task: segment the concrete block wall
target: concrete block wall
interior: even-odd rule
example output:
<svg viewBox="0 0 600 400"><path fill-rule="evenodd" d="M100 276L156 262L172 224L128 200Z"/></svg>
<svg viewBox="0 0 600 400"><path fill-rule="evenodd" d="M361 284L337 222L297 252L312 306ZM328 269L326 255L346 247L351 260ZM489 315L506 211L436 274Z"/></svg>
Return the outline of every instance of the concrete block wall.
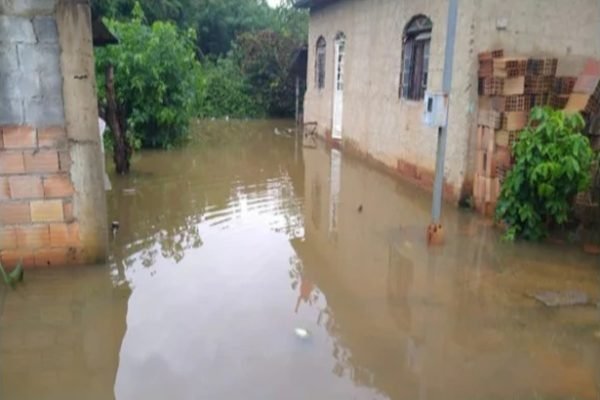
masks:
<svg viewBox="0 0 600 400"><path fill-rule="evenodd" d="M86 2L37 0L19 1L0 0L0 44L0 260L4 266L13 266L20 261L27 267L41 267L88 263L102 260L106 254L106 227L103 182L100 178L86 180L82 185L80 176L101 177L100 148L97 126L82 130L66 116L73 115L97 122L97 109L84 109L79 105L97 101L93 90L86 94L92 99L72 99L68 110L63 95L66 85L63 65L66 54L70 54L69 62L75 65L77 60L61 38L58 17L82 13L89 18L89 6ZM78 156L81 145L73 136L83 141L89 139L87 157ZM87 209L95 206L96 218L103 222L90 224ZM72 32L67 33L88 37L92 36L89 22L87 28L90 32ZM89 53L93 54L89 40Z"/></svg>
<svg viewBox="0 0 600 400"><path fill-rule="evenodd" d="M51 125L64 125L64 111L62 93L62 77L60 71L60 52L56 22L55 18L51 16L42 16L31 18L22 16L0 15L0 90L2 103L10 106L0 108L0 125L28 125L32 126Z"/></svg>

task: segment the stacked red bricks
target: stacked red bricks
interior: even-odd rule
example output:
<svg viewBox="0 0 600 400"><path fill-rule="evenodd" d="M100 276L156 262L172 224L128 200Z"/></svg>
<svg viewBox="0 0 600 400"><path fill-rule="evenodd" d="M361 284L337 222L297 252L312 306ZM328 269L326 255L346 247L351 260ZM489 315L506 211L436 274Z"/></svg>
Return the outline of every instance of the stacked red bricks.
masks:
<svg viewBox="0 0 600 400"><path fill-rule="evenodd" d="M68 150L68 142L64 127L53 127L36 129L25 126L0 126L0 259L5 266L13 266L20 261L27 267L36 266L41 267L66 265L75 262L80 245L78 225L73 213L73 199L74 191L69 171L71 162Z"/></svg>
<svg viewBox="0 0 600 400"><path fill-rule="evenodd" d="M477 210L485 215L493 215L500 190L501 184L512 164L511 148L520 131L527 126L530 111L533 107L550 105L556 85L557 59L551 58L536 59L520 57L505 57L502 50L479 54L479 111L478 116L476 173L474 183L474 198Z"/></svg>
<svg viewBox="0 0 600 400"><path fill-rule="evenodd" d="M580 112L589 123L597 116L600 115L600 60L588 60L579 76L573 84L573 93L569 96L565 106L566 112Z"/></svg>

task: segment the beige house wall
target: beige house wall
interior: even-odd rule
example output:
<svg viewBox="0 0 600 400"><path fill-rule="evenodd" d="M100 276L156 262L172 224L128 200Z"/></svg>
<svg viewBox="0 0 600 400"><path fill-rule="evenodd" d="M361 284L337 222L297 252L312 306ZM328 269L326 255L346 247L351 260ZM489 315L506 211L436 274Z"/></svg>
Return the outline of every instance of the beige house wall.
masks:
<svg viewBox="0 0 600 400"><path fill-rule="evenodd" d="M422 123L423 103L399 98L403 29L412 17L419 14L427 15L433 23L429 71L429 90L441 90L447 15L447 0L341 0L323 8L310 10L307 91L305 97L305 122L318 122L320 135L327 136L331 130L332 116L332 92L334 80L334 40L337 32L344 32L346 39L343 127L343 145L377 160L428 187L432 186L437 140L436 129L427 127ZM471 156L477 111L477 54L482 51L503 47L508 53L531 55L552 55L560 58L559 73L577 75L584 57L600 57L600 3L596 0L460 0L450 112L445 178L454 198L458 197L463 186L471 180L474 167ZM327 40L326 80L325 89L317 90L315 82L315 44L320 35Z"/></svg>

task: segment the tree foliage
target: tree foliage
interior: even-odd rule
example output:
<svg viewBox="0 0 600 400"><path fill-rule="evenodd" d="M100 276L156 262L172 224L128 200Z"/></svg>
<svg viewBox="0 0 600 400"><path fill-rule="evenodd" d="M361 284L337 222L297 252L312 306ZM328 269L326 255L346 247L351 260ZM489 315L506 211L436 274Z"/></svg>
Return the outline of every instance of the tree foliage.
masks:
<svg viewBox="0 0 600 400"><path fill-rule="evenodd" d="M233 55L247 79L254 89L253 93L256 102L272 116L284 116L293 115L295 102L295 78L290 72L290 67L296 50L300 45L292 36L269 30L254 32L248 32L238 36L234 46Z"/></svg>
<svg viewBox="0 0 600 400"><path fill-rule="evenodd" d="M117 99L126 118L127 132L136 147L165 148L177 143L185 138L189 121L193 114L193 108L202 89L200 65L196 61L194 48L195 34L192 29L181 33L173 23L158 21L150 25L145 24L142 9L138 7L134 11L134 18L129 22L108 20L108 26L119 38L119 44L100 49L96 53L100 102L104 105L104 71L109 64L114 65Z"/></svg>
<svg viewBox="0 0 600 400"><path fill-rule="evenodd" d="M144 0L141 6L150 23L160 20L173 22L183 29L194 28L198 34L196 45L200 56L220 57L225 56L230 51L233 43L237 36L245 32L252 32L269 29L282 33L289 33L303 41L307 35L308 19L307 13L292 8L293 0L285 0L282 5L274 9L269 6L266 0ZM129 19L136 0L92 0L94 14L116 19Z"/></svg>
<svg viewBox="0 0 600 400"><path fill-rule="evenodd" d="M546 236L549 225L556 224L561 225L568 221L575 196L589 187L591 179L591 168L593 153L588 140L582 133L584 126L584 120L579 114L567 115L562 111L553 110L549 108L535 108L531 113L529 126L521 132L513 147L515 164L503 183L497 209L497 218L507 224L506 238L512 240L519 238L537 240Z"/></svg>
<svg viewBox="0 0 600 400"><path fill-rule="evenodd" d="M104 87L104 71L109 64L114 64L117 98L126 116L127 133L134 147L169 148L185 139L189 120L193 117L232 117L293 116L295 93L294 77L291 73L294 52L303 46L307 35L308 13L292 8L292 0L287 0L277 8L270 8L265 0L147 0L140 2L133 0L92 0L94 16L103 16L109 27L119 39L119 44L96 50L100 105L105 104Z"/></svg>
<svg viewBox="0 0 600 400"><path fill-rule="evenodd" d="M222 58L212 62L205 62L203 65L203 87L196 106L197 116L203 118L210 118L214 117L219 118L227 117L236 118L243 118L263 116L265 111L252 95L252 88L242 73L238 65L230 58Z"/></svg>

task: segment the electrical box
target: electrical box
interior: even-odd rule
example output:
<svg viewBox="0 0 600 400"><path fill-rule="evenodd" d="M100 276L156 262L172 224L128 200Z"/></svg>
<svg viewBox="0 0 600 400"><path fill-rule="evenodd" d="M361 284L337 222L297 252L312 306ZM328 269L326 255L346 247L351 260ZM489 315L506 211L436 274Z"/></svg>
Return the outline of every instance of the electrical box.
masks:
<svg viewBox="0 0 600 400"><path fill-rule="evenodd" d="M426 125L432 127L445 127L447 123L448 109L448 98L447 94L439 92L426 92L424 98L424 113L423 120Z"/></svg>

